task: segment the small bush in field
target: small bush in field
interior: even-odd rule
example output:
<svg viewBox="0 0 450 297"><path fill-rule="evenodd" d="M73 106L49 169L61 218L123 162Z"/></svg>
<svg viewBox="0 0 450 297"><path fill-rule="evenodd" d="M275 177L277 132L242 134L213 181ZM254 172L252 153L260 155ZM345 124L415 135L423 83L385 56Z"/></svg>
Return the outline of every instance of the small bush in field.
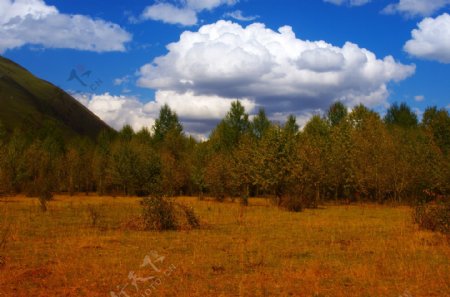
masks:
<svg viewBox="0 0 450 297"><path fill-rule="evenodd" d="M414 221L422 228L428 230L441 232L445 234L450 235L450 202L444 202L446 203L434 204L421 204L415 207L413 214Z"/></svg>
<svg viewBox="0 0 450 297"><path fill-rule="evenodd" d="M303 207L303 202L301 198L301 197L294 195L290 195L283 197L283 199L281 201L281 207L282 207L289 211L294 212L298 212L302 211Z"/></svg>
<svg viewBox="0 0 450 297"><path fill-rule="evenodd" d="M248 206L249 204L249 199L247 195L243 195L240 199L240 204L243 206Z"/></svg>
<svg viewBox="0 0 450 297"><path fill-rule="evenodd" d="M142 206L143 204L143 219L145 230L153 230L158 231L173 230L188 229L200 227L200 223L192 208L174 202L167 198L159 196L151 196L143 199Z"/></svg>
<svg viewBox="0 0 450 297"><path fill-rule="evenodd" d="M169 230L176 230L176 223L174 215L174 207L172 202L166 198L158 196L152 196L143 199L143 214L145 226L147 230L154 230L158 231Z"/></svg>
<svg viewBox="0 0 450 297"><path fill-rule="evenodd" d="M39 193L38 201L39 200L40 207L43 212L46 212L47 210L47 202L52 200L53 199L53 195L52 195L51 191L43 190Z"/></svg>
<svg viewBox="0 0 450 297"><path fill-rule="evenodd" d="M190 207L179 204L178 206L179 206L184 213L185 216L187 221L188 226L193 227L191 228L196 228L200 227L200 222L195 213L192 207Z"/></svg>
<svg viewBox="0 0 450 297"><path fill-rule="evenodd" d="M88 217L89 215L90 224L92 227L96 227L103 216L102 209L93 205L88 205L87 207Z"/></svg>

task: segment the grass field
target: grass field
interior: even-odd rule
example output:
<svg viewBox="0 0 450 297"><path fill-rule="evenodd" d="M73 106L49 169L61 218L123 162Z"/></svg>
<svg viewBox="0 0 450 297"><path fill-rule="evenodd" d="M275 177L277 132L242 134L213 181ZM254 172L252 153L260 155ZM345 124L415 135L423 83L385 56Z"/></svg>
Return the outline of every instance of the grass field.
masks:
<svg viewBox="0 0 450 297"><path fill-rule="evenodd" d="M122 297L145 296L396 296L408 297L425 296L450 296L450 246L447 238L441 234L421 231L411 222L411 208L373 205L324 206L320 209L291 213L277 209L262 199L250 199L250 207L241 207L238 203L205 201L183 197L177 199L183 203L193 206L202 223L201 229L162 233L137 231L124 227L126 222L140 214L139 198L88 197L84 196L73 197L57 196L49 205L48 213L41 212L37 200L23 197L0 198L0 254L3 264L0 268L0 296L118 296Z"/></svg>

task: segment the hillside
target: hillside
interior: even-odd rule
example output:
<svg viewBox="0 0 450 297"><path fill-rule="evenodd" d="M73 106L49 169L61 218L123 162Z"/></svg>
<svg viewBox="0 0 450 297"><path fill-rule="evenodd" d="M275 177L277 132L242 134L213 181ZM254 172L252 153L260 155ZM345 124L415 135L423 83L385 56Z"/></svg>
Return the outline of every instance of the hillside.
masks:
<svg viewBox="0 0 450 297"><path fill-rule="evenodd" d="M57 127L66 139L76 136L87 136L94 140L102 129L112 129L75 99L71 96L61 89L48 82L38 78L24 68L10 60L0 56L0 121L5 127L7 132L10 132L17 128L22 130L28 133L32 133L48 126Z"/></svg>

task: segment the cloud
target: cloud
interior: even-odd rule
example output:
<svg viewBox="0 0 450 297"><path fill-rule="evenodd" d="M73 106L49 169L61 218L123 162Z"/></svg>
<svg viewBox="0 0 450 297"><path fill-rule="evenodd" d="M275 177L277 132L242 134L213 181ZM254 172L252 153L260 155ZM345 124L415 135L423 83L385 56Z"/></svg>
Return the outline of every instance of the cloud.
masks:
<svg viewBox="0 0 450 297"><path fill-rule="evenodd" d="M411 55L417 57L430 60L435 60L444 63L450 63L450 14L445 13L435 18L426 18L418 24L418 29L414 29L412 32L412 37L404 46L404 50Z"/></svg>
<svg viewBox="0 0 450 297"><path fill-rule="evenodd" d="M147 103L145 107L145 111L150 112L159 112L159 110L164 104L168 104L182 119L191 120L196 120L200 119L205 120L219 120L224 117L230 108L232 102L238 99L234 98L225 98L215 95L211 95L207 96L203 95L196 95L192 92L189 91L185 93L178 93L174 91L157 91L155 95L155 101ZM246 109L246 110L251 112L255 107L254 101L242 97L240 100L242 104Z"/></svg>
<svg viewBox="0 0 450 297"><path fill-rule="evenodd" d="M158 91L155 95L155 99L145 104L140 101L137 97L119 95L121 96L110 95L109 93L99 94L74 94L74 97L109 125L118 130L122 128L125 124L131 125L135 130L139 130L144 127L151 128L159 114L159 110L164 104L168 104L172 110L177 113L185 128L188 133L200 138L204 138L209 132L212 126L218 123L226 114L230 108L232 102L237 99L222 98L218 96L197 96L190 92L181 94L171 91ZM255 110L255 102L247 99L242 99L241 102L248 112Z"/></svg>
<svg viewBox="0 0 450 297"><path fill-rule="evenodd" d="M128 83L130 79L130 75L125 75L125 76L118 78L114 79L113 83L115 86L119 86L125 84L127 84Z"/></svg>
<svg viewBox="0 0 450 297"><path fill-rule="evenodd" d="M171 4L163 3L159 3L148 7L144 11L142 15L142 19L149 19L158 21L162 21L166 23L173 24L180 24L184 26L189 26L197 24L197 14L194 10L187 8L179 8Z"/></svg>
<svg viewBox="0 0 450 297"><path fill-rule="evenodd" d="M415 107L414 108L413 106L412 111L415 113L419 119L420 120L422 119L424 112L424 111L419 108Z"/></svg>
<svg viewBox="0 0 450 297"><path fill-rule="evenodd" d="M385 7L382 12L388 14L393 14L398 13L403 15L407 17L430 16L431 15L450 4L450 0L401 0L397 3L391 4Z"/></svg>
<svg viewBox="0 0 450 297"><path fill-rule="evenodd" d="M337 5L341 5L356 6L361 6L366 4L372 1L373 0L324 0L322 1Z"/></svg>
<svg viewBox="0 0 450 297"><path fill-rule="evenodd" d="M277 33L259 22L245 27L229 21L219 21L212 24L203 26L196 32L185 31L178 42L172 43L167 46L168 51L166 55L155 58L152 62L141 67L138 85L179 95L187 93L197 96L231 98L254 100L256 106L264 106L269 113L287 113L302 114L305 110L326 109L333 101L340 100L349 105L361 103L371 106L384 105L389 94L388 84L393 81L398 82L412 75L415 71L415 65L404 65L396 62L391 55L379 60L372 52L348 41L341 47L334 46L324 41L308 41L297 38L290 26L281 27Z"/></svg>
<svg viewBox="0 0 450 297"><path fill-rule="evenodd" d="M56 7L46 5L44 1L40 0L0 0L0 54L7 50L20 47L26 44L40 45L46 48L66 48L99 52L114 51L125 51L125 44L131 40L131 35L119 26L119 25L81 15L73 15L61 14Z"/></svg>
<svg viewBox="0 0 450 297"><path fill-rule="evenodd" d="M224 17L229 18L231 18L240 21L251 21L255 20L259 18L260 17L256 15L254 16L244 16L241 10L235 10L237 11L229 12L224 14Z"/></svg>
<svg viewBox="0 0 450 297"><path fill-rule="evenodd" d="M150 20L161 21L170 24L179 24L183 26L191 26L197 24L198 20L197 14L205 10L212 10L220 6L225 5L231 6L237 3L237 0L185 0L180 7L166 2L162 2L146 7L140 17L143 20Z"/></svg>
<svg viewBox="0 0 450 297"><path fill-rule="evenodd" d="M237 0L186 0L186 6L191 9L198 11L207 10L211 10L216 8L222 5L226 5L230 6L234 5L239 1Z"/></svg>
<svg viewBox="0 0 450 297"><path fill-rule="evenodd" d="M115 96L108 93L98 95L96 94L75 94L74 97L109 125L118 130L127 124L131 125L137 131L143 127L151 127L154 123L155 116L144 111L144 105L138 98L130 96Z"/></svg>
<svg viewBox="0 0 450 297"><path fill-rule="evenodd" d="M418 102L420 102L424 100L426 98L422 95L416 95L415 97L414 95L414 100Z"/></svg>

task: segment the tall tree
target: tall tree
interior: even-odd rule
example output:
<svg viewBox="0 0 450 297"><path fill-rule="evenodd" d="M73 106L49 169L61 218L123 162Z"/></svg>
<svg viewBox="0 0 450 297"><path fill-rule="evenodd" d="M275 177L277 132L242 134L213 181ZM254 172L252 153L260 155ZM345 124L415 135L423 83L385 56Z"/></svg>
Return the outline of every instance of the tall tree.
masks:
<svg viewBox="0 0 450 297"><path fill-rule="evenodd" d="M356 198L382 202L387 198L389 193L392 192L392 182L393 178L391 166L394 162L393 158L395 153L394 149L393 140L382 121L377 113L372 112L365 107L361 105L354 108L350 114L349 118L353 128L351 136L353 147L353 153L355 190L357 194Z"/></svg>
<svg viewBox="0 0 450 297"><path fill-rule="evenodd" d="M417 116L406 103L402 103L399 105L395 102L387 111L387 113L384 119L385 123L389 125L394 125L399 126L403 128L416 128L418 124Z"/></svg>
<svg viewBox="0 0 450 297"><path fill-rule="evenodd" d="M4 152L2 160L2 173L0 183L2 183L5 191L11 193L18 193L24 189L24 183L26 179L26 174L25 153L27 146L24 134L18 130L15 130L10 138L8 143L4 145Z"/></svg>
<svg viewBox="0 0 450 297"><path fill-rule="evenodd" d="M154 136L155 142L161 142L166 136L170 132L177 134L182 134L183 128L179 121L177 114L171 110L169 106L166 104L162 107L161 107L158 119L157 118L153 127Z"/></svg>
<svg viewBox="0 0 450 297"><path fill-rule="evenodd" d="M96 146L93 158L93 175L96 185L97 191L99 195L103 195L107 192L109 184L107 182L111 180L108 177L108 172L111 153L111 148L113 141L114 137L114 133L108 130L104 130L100 132L97 141L97 146Z"/></svg>
<svg viewBox="0 0 450 297"><path fill-rule="evenodd" d="M261 139L270 127L271 123L267 117L265 110L261 108L258 113L253 119L251 123L251 129L253 134L257 139Z"/></svg>
<svg viewBox="0 0 450 297"><path fill-rule="evenodd" d="M129 141L119 141L114 142L111 152L111 157L109 163L109 182L116 190L121 192L126 195L132 195L136 194L136 171L138 167L138 156L136 152Z"/></svg>
<svg viewBox="0 0 450 297"><path fill-rule="evenodd" d="M379 114L369 109L365 106L362 104L360 104L354 107L349 115L349 121L351 126L355 129L362 129L368 124L366 120L376 118L380 119Z"/></svg>
<svg viewBox="0 0 450 297"><path fill-rule="evenodd" d="M40 202L41 208L45 212L47 209L46 202L52 199L53 193L56 189L58 178L58 174L55 169L56 160L51 149L44 144L41 140L37 140L25 151L26 169L27 176L26 189L28 195L38 197Z"/></svg>
<svg viewBox="0 0 450 297"><path fill-rule="evenodd" d="M450 154L450 115L448 111L443 108L438 110L435 106L426 109L423 115L422 125L433 137L436 143L445 154Z"/></svg>
<svg viewBox="0 0 450 297"><path fill-rule="evenodd" d="M304 180L306 193L305 194L310 196L310 205L316 207L326 192L326 176L328 168L327 159L327 154L329 147L330 128L326 120L315 114L308 122L303 130L298 148L298 153L301 159L302 165L304 172Z"/></svg>
<svg viewBox="0 0 450 297"><path fill-rule="evenodd" d="M338 101L338 102L333 103L328 110L327 115L328 122L329 122L331 126L335 126L340 124L345 118L347 115L347 110L344 104L343 103Z"/></svg>
<svg viewBox="0 0 450 297"><path fill-rule="evenodd" d="M215 149L231 151L237 146L239 142L241 137L245 134L249 132L250 128L249 116L246 112L244 106L238 101L234 101L231 105L230 109L226 116L214 130L211 135L211 140L214 144Z"/></svg>
<svg viewBox="0 0 450 297"><path fill-rule="evenodd" d="M328 181L334 191L336 199L347 199L352 198L354 191L354 159L352 155L354 151L354 143L352 142L351 135L352 128L348 120L344 119L339 125L331 127L330 140L330 144L328 154L329 169L328 172Z"/></svg>
<svg viewBox="0 0 450 297"><path fill-rule="evenodd" d="M299 131L299 127L296 121L296 117L293 115L289 115L284 125L283 130L285 135L289 135L289 137L293 137L293 136L297 135L298 131Z"/></svg>

